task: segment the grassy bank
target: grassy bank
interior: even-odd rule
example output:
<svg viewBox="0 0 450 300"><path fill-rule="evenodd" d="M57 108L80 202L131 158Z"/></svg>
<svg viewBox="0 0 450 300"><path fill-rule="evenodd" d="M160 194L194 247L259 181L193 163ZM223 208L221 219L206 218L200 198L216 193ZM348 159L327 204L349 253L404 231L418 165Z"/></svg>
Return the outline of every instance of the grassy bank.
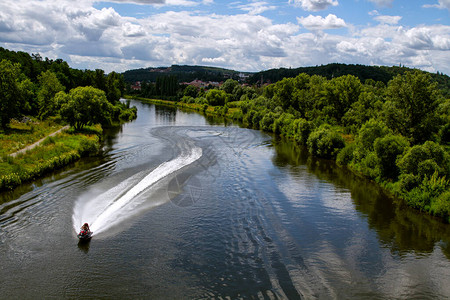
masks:
<svg viewBox="0 0 450 300"><path fill-rule="evenodd" d="M214 116L220 116L228 118L226 119L238 120L242 121L242 117L235 117L243 114L242 113L241 109L236 107L230 108L225 108L222 106L210 106L206 104L176 102L168 100L154 99L140 97L130 96L124 96L125 99L133 99L145 102L154 104L158 104L175 107L183 108L204 113L204 114Z"/></svg>
<svg viewBox="0 0 450 300"><path fill-rule="evenodd" d="M70 129L48 138L38 146L14 157L9 155L39 140L51 133L56 131L63 126L50 120L43 122L28 122L28 124L14 122L11 127L7 132L2 132L0 136L1 153L0 170L0 190L11 189L21 184L32 180L45 174L67 165L77 160L81 157L98 151L100 138L102 131L100 126L87 127L83 132L75 132Z"/></svg>

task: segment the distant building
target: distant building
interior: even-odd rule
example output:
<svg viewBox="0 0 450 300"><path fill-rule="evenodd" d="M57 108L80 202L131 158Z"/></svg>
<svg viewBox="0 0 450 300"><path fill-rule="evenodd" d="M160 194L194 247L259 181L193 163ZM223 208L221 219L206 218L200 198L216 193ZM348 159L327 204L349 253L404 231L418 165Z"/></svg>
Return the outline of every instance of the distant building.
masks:
<svg viewBox="0 0 450 300"><path fill-rule="evenodd" d="M207 88L213 86L211 87L217 88L221 86L221 84L222 83L210 81L206 82L197 79L190 82L184 82L180 84L185 85L189 85L197 87L198 89L203 88Z"/></svg>
<svg viewBox="0 0 450 300"><path fill-rule="evenodd" d="M140 91L141 89L141 83L142 82L139 81L135 82L135 84L131 85L131 89L136 91Z"/></svg>
<svg viewBox="0 0 450 300"><path fill-rule="evenodd" d="M238 75L240 80L243 81L244 81L250 77L248 74L243 73L239 73L239 75Z"/></svg>

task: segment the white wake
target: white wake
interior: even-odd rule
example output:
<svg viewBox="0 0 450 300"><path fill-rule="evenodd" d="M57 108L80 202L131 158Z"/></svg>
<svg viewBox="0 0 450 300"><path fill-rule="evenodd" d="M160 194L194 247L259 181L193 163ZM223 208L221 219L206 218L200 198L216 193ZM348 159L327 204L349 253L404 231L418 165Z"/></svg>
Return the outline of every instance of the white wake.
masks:
<svg viewBox="0 0 450 300"><path fill-rule="evenodd" d="M76 202L72 219L75 231L78 231L82 224L86 222L90 225L90 229L96 234L102 233L115 226L119 225L125 220L142 212L135 209L143 203L139 199L139 195L165 177L191 164L197 160L202 156L202 148L195 147L190 149L190 153L182 154L178 157L170 161L161 164L141 180L138 179L142 176L142 172L134 175L116 186L91 199L81 198ZM152 202L152 206L159 205L169 200L168 198ZM148 205L143 208L149 209Z"/></svg>

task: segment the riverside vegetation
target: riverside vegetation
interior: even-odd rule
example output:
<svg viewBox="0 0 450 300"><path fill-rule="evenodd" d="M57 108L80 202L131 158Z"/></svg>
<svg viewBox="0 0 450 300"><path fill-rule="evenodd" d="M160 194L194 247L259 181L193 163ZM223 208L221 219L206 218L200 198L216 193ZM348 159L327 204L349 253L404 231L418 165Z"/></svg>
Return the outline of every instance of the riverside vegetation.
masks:
<svg viewBox="0 0 450 300"><path fill-rule="evenodd" d="M409 206L438 217L446 222L450 222L450 99L448 99L448 86L443 91L429 73L416 70L408 70L394 77L387 84L367 78L363 84L359 78L352 75L345 75L330 79L317 75L300 74L293 78L285 78L273 84L262 87L242 86L237 80L229 79L218 89L200 90L192 86L186 86L178 91L178 101L150 100L155 103L160 103L195 109L206 114L214 114L238 121L248 127L276 133L308 147L310 153L319 157L336 160L338 164L375 181L393 194L404 200ZM152 89L144 89L139 96L148 97L145 92ZM440 74L444 79L448 82L448 76Z"/></svg>
<svg viewBox="0 0 450 300"><path fill-rule="evenodd" d="M130 108L129 103L119 102L124 86L123 76L113 72L106 76L102 70L84 71L72 69L62 60L43 59L37 54L30 55L23 52L15 52L0 48L0 186L0 190L13 188L22 183L64 166L84 156L96 153L99 149L103 126L109 126L120 122L132 120L136 117L136 108ZM64 126L66 124L72 125L69 130L47 138L39 146L13 157L11 154L33 143Z"/></svg>

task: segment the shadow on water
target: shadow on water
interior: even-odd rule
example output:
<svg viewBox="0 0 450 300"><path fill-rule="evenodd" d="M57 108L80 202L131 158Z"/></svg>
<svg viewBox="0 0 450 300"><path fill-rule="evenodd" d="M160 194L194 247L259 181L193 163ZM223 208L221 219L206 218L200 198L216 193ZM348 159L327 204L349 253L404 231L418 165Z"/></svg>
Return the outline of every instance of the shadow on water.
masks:
<svg viewBox="0 0 450 300"><path fill-rule="evenodd" d="M391 196L373 182L357 176L345 168L337 166L334 161L320 159L312 157L308 152L306 148L296 145L292 142L284 139L274 138L273 145L276 151L273 160L274 164L280 167L287 167L294 175L298 170L298 166L306 166L308 170L320 179L331 182L350 191L354 208L367 219L369 227L376 231L379 241L393 252L401 256L411 252L418 254L431 254L436 246L440 246L446 257L450 259L450 225L408 207L402 201Z"/></svg>
<svg viewBox="0 0 450 300"><path fill-rule="evenodd" d="M89 252L90 244L90 240L79 240L78 242L78 246L79 250L80 250L85 253L87 254Z"/></svg>

